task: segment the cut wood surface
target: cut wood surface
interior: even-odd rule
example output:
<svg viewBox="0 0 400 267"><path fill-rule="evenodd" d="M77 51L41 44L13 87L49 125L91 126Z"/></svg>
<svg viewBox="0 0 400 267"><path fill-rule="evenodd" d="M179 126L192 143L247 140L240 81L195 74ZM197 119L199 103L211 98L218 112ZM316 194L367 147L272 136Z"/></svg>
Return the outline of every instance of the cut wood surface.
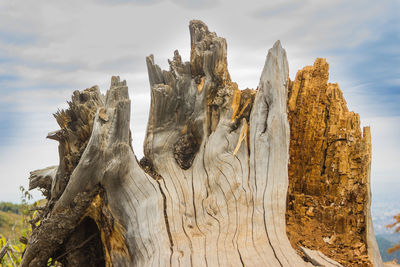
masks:
<svg viewBox="0 0 400 267"><path fill-rule="evenodd" d="M161 70L152 54L146 60L149 75L151 98L150 112L144 145L144 158L138 161L131 146L130 121L130 102L126 82L112 76L111 86L104 97L96 87L74 92L69 109L55 114L60 130L52 133L47 137L59 141L60 165L31 172L30 188L43 188L49 201L41 216L41 224L32 233L20 266L45 266L51 257L65 266L300 266L319 266L322 257L324 266L342 266L321 253L305 249L307 257L299 255L291 245L286 233L286 209L290 131L287 112L289 72L286 54L279 41L269 50L257 90L239 90L236 83L232 82L227 67L227 47L225 39L210 31L202 21L190 21L191 47L191 62L182 62L179 52L175 51L169 70Z"/></svg>

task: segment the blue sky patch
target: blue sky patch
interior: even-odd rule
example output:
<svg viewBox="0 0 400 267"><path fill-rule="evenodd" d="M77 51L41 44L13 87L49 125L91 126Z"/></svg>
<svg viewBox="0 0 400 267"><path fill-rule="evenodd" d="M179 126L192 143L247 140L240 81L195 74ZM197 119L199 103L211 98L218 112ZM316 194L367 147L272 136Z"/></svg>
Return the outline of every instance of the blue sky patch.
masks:
<svg viewBox="0 0 400 267"><path fill-rule="evenodd" d="M17 33L2 31L0 29L0 42L8 44L18 45L22 45L31 44L35 42L36 42L37 39L36 36L29 34L25 34Z"/></svg>

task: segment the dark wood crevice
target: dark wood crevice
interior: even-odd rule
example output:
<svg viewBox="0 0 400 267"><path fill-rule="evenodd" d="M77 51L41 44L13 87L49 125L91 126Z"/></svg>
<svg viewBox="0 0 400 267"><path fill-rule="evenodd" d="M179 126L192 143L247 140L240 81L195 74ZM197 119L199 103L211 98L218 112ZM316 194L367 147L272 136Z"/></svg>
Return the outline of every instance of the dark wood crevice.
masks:
<svg viewBox="0 0 400 267"><path fill-rule="evenodd" d="M85 217L82 221L69 236L54 256L54 259L61 263L64 267L71 266L82 266L105 267L104 249L102 243L100 232L94 220L89 217Z"/></svg>

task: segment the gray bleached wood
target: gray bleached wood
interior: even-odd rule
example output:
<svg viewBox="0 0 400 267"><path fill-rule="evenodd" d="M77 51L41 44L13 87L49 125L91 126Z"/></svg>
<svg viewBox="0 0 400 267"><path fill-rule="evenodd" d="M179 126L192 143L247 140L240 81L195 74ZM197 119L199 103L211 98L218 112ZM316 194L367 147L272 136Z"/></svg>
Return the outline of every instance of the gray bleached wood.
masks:
<svg viewBox="0 0 400 267"><path fill-rule="evenodd" d="M269 52L250 119L250 148L243 145L234 153L245 118L236 125L232 121L232 97L235 91L235 86L230 80L226 62L226 44L214 33L210 33L205 25L197 20L190 24L192 47L191 59L192 77L175 68L181 62L176 51L169 73L161 70L154 62L153 55L147 59L152 95L150 114L144 148L145 154L155 170L162 178L159 182L166 199L166 208L173 247L171 262L173 266L181 264L185 266L257 266L305 266L309 265L298 256L291 246L286 236L285 223L289 129L286 112L288 71L286 54L278 41ZM198 138L199 150L190 168L186 170L182 168L173 156L174 147L189 130ZM185 100L177 110L171 106L178 103ZM178 84L186 84L185 91L175 86ZM166 77L172 77L168 83ZM206 45L214 50L209 51ZM187 106L183 103L194 103Z"/></svg>
<svg viewBox="0 0 400 267"><path fill-rule="evenodd" d="M264 233L270 244L270 250L265 252L277 259L280 266L299 266L304 265L301 259L292 248L286 235L285 219L286 201L286 197L288 182L288 175L287 170L289 146L289 127L286 110L287 96L287 86L289 73L286 53L278 40L272 49L269 50L266 62L261 77L253 109L250 118L250 180L254 192L255 202L260 204L256 206L255 211L263 217L260 221L265 227Z"/></svg>
<svg viewBox="0 0 400 267"><path fill-rule="evenodd" d="M119 266L164 266L169 264L169 243L162 210L163 206L161 194L154 180L143 171L137 162L130 145L129 121L130 113L130 102L125 81L120 82L118 77L112 77L111 87L107 94L104 106L99 106L97 113L94 120L92 134L85 150L78 164L72 173L68 183L59 200L55 203L54 207L42 221L40 227L34 231L29 241L21 266L42 266L47 263L47 259L56 253L57 249L79 224L91 208L90 206L99 190L99 186L104 189L108 207L112 218L103 224L111 225L111 234L102 233L106 239L103 245L107 251L108 264Z"/></svg>
<svg viewBox="0 0 400 267"><path fill-rule="evenodd" d="M52 185L55 179L58 168L58 166L51 166L44 169L37 170L30 172L29 183L29 190L31 190L37 188L42 189L43 195L47 197L50 197Z"/></svg>

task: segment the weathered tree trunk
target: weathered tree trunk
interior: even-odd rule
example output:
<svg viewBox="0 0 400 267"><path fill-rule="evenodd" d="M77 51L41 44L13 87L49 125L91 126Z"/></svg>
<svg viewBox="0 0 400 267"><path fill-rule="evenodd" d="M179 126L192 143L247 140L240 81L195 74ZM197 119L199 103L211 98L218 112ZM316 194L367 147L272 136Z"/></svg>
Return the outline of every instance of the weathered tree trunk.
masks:
<svg viewBox="0 0 400 267"><path fill-rule="evenodd" d="M231 80L227 69L226 40L211 32L201 21L192 21L190 25L191 41L191 62L183 62L177 50L168 71L163 71L154 62L153 55L146 58L151 89L151 108L144 148L145 157L138 163L131 145L129 125L130 115L130 102L126 83L117 77L112 77L110 89L104 97L96 87L74 93L69 109L54 114L62 130L52 133L48 137L59 141L60 165L31 173L31 187L42 187L49 201L41 215L41 224L32 233L21 266L44 266L51 257L66 266L285 266L311 266L321 264L325 266L342 266L322 253L303 248L302 257L292 247L286 234L286 201L288 185L288 168L290 132L287 111L287 98L289 82L286 54L279 41L269 51L257 90L239 90Z"/></svg>
<svg viewBox="0 0 400 267"><path fill-rule="evenodd" d="M373 231L370 211L371 197L370 192L371 134L368 126L361 131L359 115L348 110L345 99L337 83L328 83L329 75L329 66L325 59L318 58L312 66L307 66L298 72L294 81L289 84L288 111L291 130L290 147L289 181L287 214L287 232L293 246L306 245L310 248L319 250L328 256L348 266L368 266L372 263L376 266L381 266L380 258Z"/></svg>

